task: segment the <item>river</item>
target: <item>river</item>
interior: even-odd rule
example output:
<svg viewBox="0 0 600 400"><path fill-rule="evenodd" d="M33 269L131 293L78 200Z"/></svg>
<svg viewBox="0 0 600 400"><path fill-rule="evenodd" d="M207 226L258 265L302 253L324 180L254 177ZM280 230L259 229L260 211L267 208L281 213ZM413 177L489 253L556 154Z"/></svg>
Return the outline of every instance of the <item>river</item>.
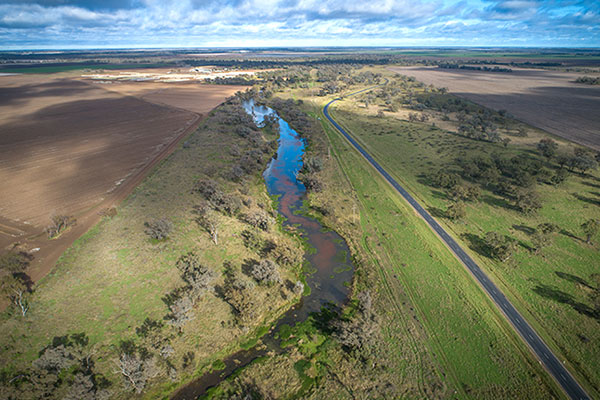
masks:
<svg viewBox="0 0 600 400"><path fill-rule="evenodd" d="M293 325L306 320L311 313L318 312L328 303L339 307L347 300L349 292L348 284L352 278L354 270L347 244L336 232L326 229L316 220L300 212L306 193L306 188L296 177L302 166L302 158L305 148L305 143L286 121L279 117L274 110L264 106L256 105L252 99L243 103L244 108L248 114L252 116L257 126L262 126L267 115L276 116L279 126L279 135L277 156L271 160L263 175L267 189L270 194L278 197L278 212L285 217L284 226L295 226L312 249L305 254L305 258L310 264L310 271L307 271L306 281L311 290L309 294L305 296L279 319L273 329L263 337L257 346L248 350L241 350L224 359L225 369L207 373L183 387L172 397L176 400L195 399L202 396L208 388L216 386L237 370L246 366L257 358L273 353L284 352L275 336L282 325Z"/></svg>

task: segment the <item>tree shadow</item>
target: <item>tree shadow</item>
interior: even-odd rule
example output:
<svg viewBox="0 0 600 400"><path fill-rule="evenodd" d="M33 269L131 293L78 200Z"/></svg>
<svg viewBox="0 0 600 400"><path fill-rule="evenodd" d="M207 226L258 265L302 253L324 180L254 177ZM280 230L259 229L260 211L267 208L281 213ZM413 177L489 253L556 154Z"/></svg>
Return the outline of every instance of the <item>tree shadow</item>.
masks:
<svg viewBox="0 0 600 400"><path fill-rule="evenodd" d="M529 252L534 252L535 249L526 243L522 241L518 240L518 245L524 249Z"/></svg>
<svg viewBox="0 0 600 400"><path fill-rule="evenodd" d="M573 196L579 200L598 206L600 206L600 200L589 197L584 196L576 193L572 193Z"/></svg>
<svg viewBox="0 0 600 400"><path fill-rule="evenodd" d="M437 199L446 200L450 199L449 198L447 194L439 190L432 190L431 192L433 197Z"/></svg>
<svg viewBox="0 0 600 400"><path fill-rule="evenodd" d="M429 207L427 210L433 217L438 218L446 218L446 212L443 210L439 208L435 207Z"/></svg>
<svg viewBox="0 0 600 400"><path fill-rule="evenodd" d="M587 287L592 288L588 283L586 280L575 275L559 271L555 271L555 273L559 278L575 283L583 285Z"/></svg>
<svg viewBox="0 0 600 400"><path fill-rule="evenodd" d="M516 230L520 231L530 236L534 234L536 230L534 228L523 225L512 225L512 228Z"/></svg>
<svg viewBox="0 0 600 400"><path fill-rule="evenodd" d="M600 185L598 184L588 182L584 180L583 180L580 182L584 185L599 189L600 189Z"/></svg>
<svg viewBox="0 0 600 400"><path fill-rule="evenodd" d="M563 235L571 238L578 241L582 241L583 240L579 238L569 231L565 229L562 229L558 232Z"/></svg>
<svg viewBox="0 0 600 400"><path fill-rule="evenodd" d="M535 288L532 289L536 294L559 303L571 306L575 311L588 317L600 320L600 313L583 303L576 301L573 296L554 287L542 284L538 284Z"/></svg>
<svg viewBox="0 0 600 400"><path fill-rule="evenodd" d="M258 264L258 261L254 259L247 258L242 262L241 267L242 272L246 275L251 277L252 271L254 267Z"/></svg>
<svg viewBox="0 0 600 400"><path fill-rule="evenodd" d="M491 258L488 251L488 247L485 242L482 238L474 234L470 233L465 233L460 236L469 243L469 248L481 255L486 257Z"/></svg>
<svg viewBox="0 0 600 400"><path fill-rule="evenodd" d="M512 210L515 208L504 198L500 197L496 197L488 195L483 195L480 200L491 206L508 209L508 210Z"/></svg>

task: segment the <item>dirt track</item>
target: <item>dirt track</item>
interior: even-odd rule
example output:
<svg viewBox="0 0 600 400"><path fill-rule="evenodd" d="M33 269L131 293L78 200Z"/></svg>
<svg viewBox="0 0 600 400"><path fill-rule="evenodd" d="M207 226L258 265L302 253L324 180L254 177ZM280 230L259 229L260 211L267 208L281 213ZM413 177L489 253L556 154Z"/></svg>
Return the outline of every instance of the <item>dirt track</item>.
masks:
<svg viewBox="0 0 600 400"><path fill-rule="evenodd" d="M446 87L454 94L491 108L498 110L504 109L520 120L553 134L600 151L600 87L578 84L572 82L583 74L527 69L514 69L512 73L505 73L459 70L449 70L432 67L393 67L389 69L408 76L414 76L417 80L439 87Z"/></svg>
<svg viewBox="0 0 600 400"><path fill-rule="evenodd" d="M183 102L173 93L159 105L132 96L128 96L77 80L69 79L49 79L43 76L0 77L0 180L4 184L0 196L0 251L17 243L27 250L38 249L29 273L33 281L39 280L49 272L58 258L71 244L101 218L100 212L115 206L126 197L157 163L173 151L180 140L197 127L201 114L173 107L167 103ZM77 225L58 239L49 241L42 232L52 214L67 214L77 216ZM203 99L202 87L196 86L194 110L210 110L231 94L233 87L222 87L220 98L215 88ZM154 89L155 103L162 99Z"/></svg>

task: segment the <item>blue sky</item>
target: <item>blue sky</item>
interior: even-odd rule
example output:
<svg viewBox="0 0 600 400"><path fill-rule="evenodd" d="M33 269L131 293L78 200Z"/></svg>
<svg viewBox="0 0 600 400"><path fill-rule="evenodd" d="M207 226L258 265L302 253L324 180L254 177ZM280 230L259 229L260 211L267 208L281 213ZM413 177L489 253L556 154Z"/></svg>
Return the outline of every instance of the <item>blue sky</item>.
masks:
<svg viewBox="0 0 600 400"><path fill-rule="evenodd" d="M288 46L495 46L600 47L600 0L545 1L527 0L496 1L478 0L239 0L0 0L0 49L164 47L255 47Z"/></svg>

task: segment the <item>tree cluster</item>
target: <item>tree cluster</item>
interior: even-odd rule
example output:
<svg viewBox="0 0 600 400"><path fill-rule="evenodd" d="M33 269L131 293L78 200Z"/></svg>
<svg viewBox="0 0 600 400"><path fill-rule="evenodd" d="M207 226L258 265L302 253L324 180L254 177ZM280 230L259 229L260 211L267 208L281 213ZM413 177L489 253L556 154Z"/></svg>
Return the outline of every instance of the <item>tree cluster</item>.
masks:
<svg viewBox="0 0 600 400"><path fill-rule="evenodd" d="M333 321L334 336L347 351L359 351L370 345L377 336L379 328L378 323L378 319L373 309L372 299L369 291L364 291L357 294L358 306L356 312L351 318L341 318Z"/></svg>
<svg viewBox="0 0 600 400"><path fill-rule="evenodd" d="M0 398L19 400L47 398L61 398L69 400L101 400L108 399L111 395L109 381L103 376L95 371L94 351L88 347L89 339L84 333L79 333L58 337L54 337L51 343L40 351L37 359L33 361L30 368L10 374L6 372L0 373Z"/></svg>

